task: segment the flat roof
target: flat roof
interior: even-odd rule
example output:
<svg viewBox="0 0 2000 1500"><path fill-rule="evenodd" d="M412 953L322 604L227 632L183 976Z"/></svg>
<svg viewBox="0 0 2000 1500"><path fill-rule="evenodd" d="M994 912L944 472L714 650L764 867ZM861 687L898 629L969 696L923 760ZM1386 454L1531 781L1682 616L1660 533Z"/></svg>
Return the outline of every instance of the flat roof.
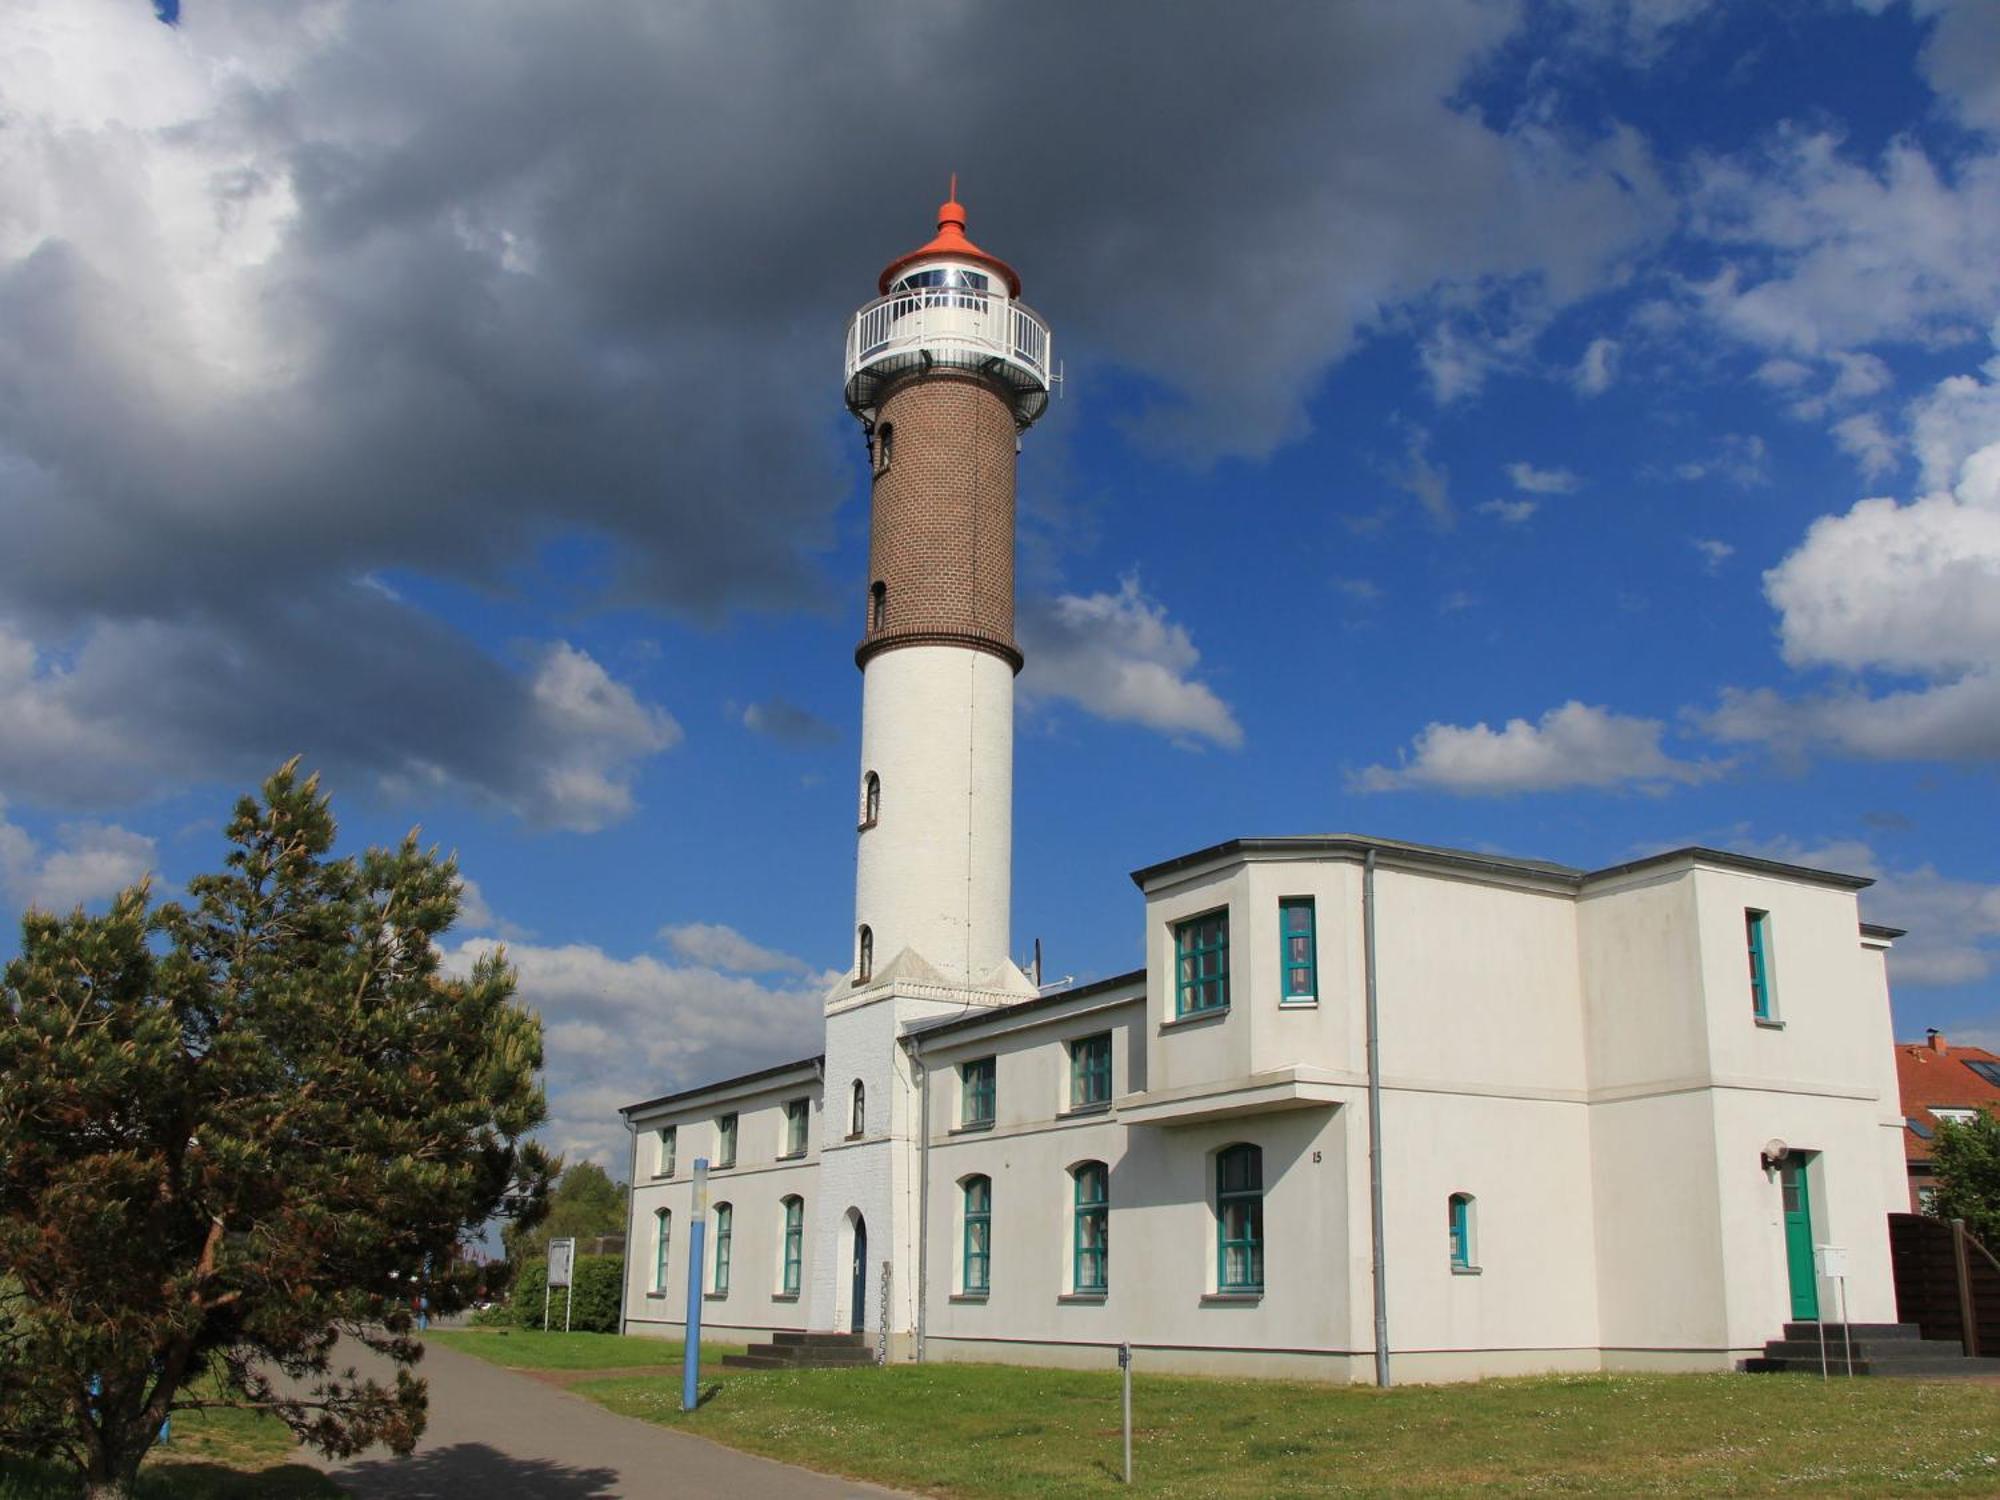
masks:
<svg viewBox="0 0 2000 1500"><path fill-rule="evenodd" d="M1087 998L1137 983L1143 985L1147 971L1142 968L1084 985L1037 996L1006 1006L983 1008L964 1015L918 1024L910 1028L908 1035L929 1039L996 1021L1012 1021L1027 1014L1081 998Z"/></svg>
<svg viewBox="0 0 2000 1500"><path fill-rule="evenodd" d="M1348 833L1330 834L1237 838L1138 869L1130 877L1142 889L1161 877L1214 862L1258 856L1364 855L1369 849L1401 856L1413 863L1468 872L1554 880L1576 889L1591 882L1688 859L1752 873L1792 878L1848 890L1860 890L1874 883L1871 879L1699 846L1684 846L1594 871L1552 862Z"/></svg>

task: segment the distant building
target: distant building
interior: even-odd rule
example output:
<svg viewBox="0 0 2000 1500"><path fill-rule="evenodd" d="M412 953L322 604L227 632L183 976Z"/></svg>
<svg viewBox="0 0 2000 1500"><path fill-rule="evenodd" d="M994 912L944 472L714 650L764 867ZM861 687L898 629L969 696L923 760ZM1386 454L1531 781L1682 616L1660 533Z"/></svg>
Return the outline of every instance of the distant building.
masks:
<svg viewBox="0 0 2000 1500"><path fill-rule="evenodd" d="M747 1341L781 1328L863 1332L891 1357L1103 1365L1120 1340L1139 1346L1149 1367L1372 1378L1381 1352L1403 1379L1544 1370L1726 1368L1822 1305L1814 1246L1848 1248L1847 1312L1856 1323L1894 1320L1886 1215L1905 1201L1884 952L1897 933L1859 922L1859 878L1691 847L1596 871L1352 835L1240 839L1137 870L1146 968L1079 988L1044 988L1011 957L1014 453L1050 391L1050 336L1010 267L969 242L954 193L932 242L892 263L848 328L846 400L866 432L873 479L871 570L862 609L863 728L857 807L856 924L848 974L827 998L821 1055L626 1107L635 1149L625 1327L672 1337L683 1330L691 1163L713 1162L702 1294L708 1328Z"/></svg>
<svg viewBox="0 0 2000 1500"><path fill-rule="evenodd" d="M1984 1111L2000 1114L2000 1055L1980 1048L1950 1045L1944 1035L1932 1029L1924 1042L1896 1046L1896 1065L1904 1124L1903 1143L1908 1175L1909 1206L1912 1211L1927 1212L1936 1191L1932 1148L1940 1121L1965 1121Z"/></svg>

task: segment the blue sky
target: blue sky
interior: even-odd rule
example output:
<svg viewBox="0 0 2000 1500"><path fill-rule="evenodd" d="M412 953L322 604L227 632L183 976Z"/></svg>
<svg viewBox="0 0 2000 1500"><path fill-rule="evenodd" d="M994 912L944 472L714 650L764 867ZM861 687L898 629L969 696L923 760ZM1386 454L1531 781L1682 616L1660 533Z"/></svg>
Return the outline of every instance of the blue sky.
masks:
<svg viewBox="0 0 2000 1500"><path fill-rule="evenodd" d="M140 0L31 0L0 74L17 119L0 147L0 827L4 904L94 902L150 869L165 890L213 863L229 799L292 752L323 769L353 844L423 829L458 855L476 890L454 962L504 939L548 1025L557 1148L608 1155L617 1103L814 1050L820 992L849 942L866 516L859 432L839 404L839 330L886 260L926 238L948 173L958 172L974 239L1017 264L1069 376L1022 458L1015 948L1083 981L1140 961L1134 867L1235 835L1353 830L1597 866L1695 841L1876 875L1865 915L1914 929L1891 962L1898 1027L2000 1042L2000 259L2000 9L1974 0L1554 0L1269 7L1253 30L1203 8L774 6L235 4L190 0L168 27Z"/></svg>

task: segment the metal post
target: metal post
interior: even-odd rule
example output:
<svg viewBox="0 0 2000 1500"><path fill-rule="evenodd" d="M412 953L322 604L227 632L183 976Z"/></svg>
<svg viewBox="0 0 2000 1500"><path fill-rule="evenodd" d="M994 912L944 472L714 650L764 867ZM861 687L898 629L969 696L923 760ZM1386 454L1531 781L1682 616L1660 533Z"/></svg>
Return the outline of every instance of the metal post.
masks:
<svg viewBox="0 0 2000 1500"><path fill-rule="evenodd" d="M1365 851L1363 869L1363 905L1368 1125L1375 1376L1379 1388L1391 1386L1386 1285L1385 1217L1381 1140L1381 1076L1377 970L1375 886L1376 850L1372 845Z"/></svg>
<svg viewBox="0 0 2000 1500"><path fill-rule="evenodd" d="M1815 1316L1815 1323L1818 1333L1823 1382L1828 1379L1828 1361L1824 1320Z"/></svg>
<svg viewBox="0 0 2000 1500"><path fill-rule="evenodd" d="M1973 1294L1965 1222L1960 1218L1953 1218L1951 1222L1963 1350L1968 1357L1978 1357L1981 1352L1976 1309Z"/></svg>
<svg viewBox="0 0 2000 1500"><path fill-rule="evenodd" d="M699 1352L708 1168L708 1158L696 1158L694 1164L687 1286L686 1320L684 1342L682 1410L691 1413L698 1406Z"/></svg>
<svg viewBox="0 0 2000 1500"><path fill-rule="evenodd" d="M1133 1470L1131 1359L1131 1348L1129 1343L1120 1343L1118 1353L1119 1362L1122 1374L1123 1438L1123 1480L1128 1487L1132 1482Z"/></svg>
<svg viewBox="0 0 2000 1500"><path fill-rule="evenodd" d="M1846 1353L1846 1374L1851 1379L1854 1374L1853 1331L1848 1315L1845 1287L1845 1275L1843 1275L1836 1278L1836 1284L1842 1324L1844 1331L1844 1341Z"/></svg>
<svg viewBox="0 0 2000 1500"><path fill-rule="evenodd" d="M548 1280L547 1273L548 1267L545 1259L545 1298L543 1332L548 1332L552 1288Z"/></svg>
<svg viewBox="0 0 2000 1500"><path fill-rule="evenodd" d="M571 1329L571 1320L573 1301L573 1292L574 1272L572 1272L571 1283L564 1288L566 1293L565 1312L565 1334L569 1333Z"/></svg>

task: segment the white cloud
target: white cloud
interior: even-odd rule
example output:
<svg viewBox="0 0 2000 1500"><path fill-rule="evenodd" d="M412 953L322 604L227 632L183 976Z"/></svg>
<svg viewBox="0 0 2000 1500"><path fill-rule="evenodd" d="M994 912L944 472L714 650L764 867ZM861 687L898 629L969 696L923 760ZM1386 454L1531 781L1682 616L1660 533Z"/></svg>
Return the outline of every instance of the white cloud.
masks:
<svg viewBox="0 0 2000 1500"><path fill-rule="evenodd" d="M758 945L733 928L723 924L692 922L663 927L661 934L681 956L710 967L745 974L786 972L797 973L806 972L808 967L803 961L773 949Z"/></svg>
<svg viewBox="0 0 2000 1500"><path fill-rule="evenodd" d="M1450 529L1456 522L1455 508L1449 492L1449 471L1441 465L1433 463L1428 454L1429 433L1422 428L1411 428L1406 441L1406 464L1394 477L1395 484L1418 501L1432 521L1441 528Z"/></svg>
<svg viewBox="0 0 2000 1500"><path fill-rule="evenodd" d="M1024 700L1063 699L1104 720L1137 724L1169 735L1178 744L1189 747L1202 740L1229 748L1241 746L1244 733L1227 704L1194 675L1201 658L1185 627L1169 620L1164 606L1146 597L1136 576L1129 576L1115 594L1067 595L1026 603L1018 622L1026 666L1019 681Z"/></svg>
<svg viewBox="0 0 2000 1500"><path fill-rule="evenodd" d="M660 708L641 702L629 687L617 682L590 656L562 641L546 647L531 679L530 694L550 756L542 771L548 806L557 825L579 831L596 831L629 815L634 805L630 787L639 761L677 745L683 734L673 717Z"/></svg>
<svg viewBox="0 0 2000 1500"><path fill-rule="evenodd" d="M0 889L10 907L35 907L59 913L106 898L141 881L154 869L157 853L154 839L117 826L90 822L63 824L57 829L57 847L46 848L23 828L0 817ZM6 804L0 800L0 814L4 814Z"/></svg>
<svg viewBox="0 0 2000 1500"><path fill-rule="evenodd" d="M1710 780L1724 769L1709 763L1674 760L1660 745L1664 726L1660 721L1621 715L1573 700L1545 713L1536 724L1517 717L1496 731L1483 722L1466 727L1432 722L1417 736L1407 757L1396 767L1370 766L1350 777L1350 786L1357 791L1436 790L1459 795L1495 795L1586 787L1595 788L1636 787L1647 792Z"/></svg>
<svg viewBox="0 0 2000 1500"><path fill-rule="evenodd" d="M1380 601L1384 592L1381 587L1370 579L1355 577L1340 577L1333 580L1335 588L1348 599L1357 604L1372 604Z"/></svg>
<svg viewBox="0 0 2000 1500"><path fill-rule="evenodd" d="M1495 515L1502 523L1513 524L1525 523L1539 510L1539 502L1532 499L1511 499L1497 498L1482 503L1476 508L1480 513Z"/></svg>
<svg viewBox="0 0 2000 1500"><path fill-rule="evenodd" d="M812 1054L821 1047L822 998L840 974L814 971L801 960L786 958L783 966L796 977L774 984L723 974L708 966L675 964L646 953L620 958L592 945L501 944L475 936L446 951L445 964L453 972L466 972L479 957L501 946L519 974L519 997L543 1017L551 1119L544 1135L551 1149L598 1161L619 1177L627 1171L627 1138L615 1113L620 1106Z"/></svg>
<svg viewBox="0 0 2000 1500"><path fill-rule="evenodd" d="M1690 543L1702 557L1705 570L1711 574L1719 572L1722 564L1735 553L1736 548L1728 542L1711 538L1696 538Z"/></svg>
<svg viewBox="0 0 2000 1500"><path fill-rule="evenodd" d="M1755 378L1761 383L1780 391L1795 390L1812 379L1813 373L1812 367L1795 359L1780 357L1767 360L1760 365L1755 373Z"/></svg>
<svg viewBox="0 0 2000 1500"><path fill-rule="evenodd" d="M1921 466L1921 483L1926 491L1951 489L1960 482L1965 465L1971 456L2000 439L2000 354L1993 356L1975 373L1943 379L1930 393L1913 404L1911 411L1912 443ZM1996 319L1990 334L1993 344L2000 349L2000 319Z"/></svg>
<svg viewBox="0 0 2000 1500"><path fill-rule="evenodd" d="M1621 350L1618 341L1605 337L1598 337L1591 342L1572 373L1572 385L1583 396L1599 396L1613 384L1617 376Z"/></svg>
<svg viewBox="0 0 2000 1500"><path fill-rule="evenodd" d="M1560 468L1539 468L1525 460L1506 465L1506 471L1517 489L1526 493L1542 495L1570 493L1578 488L1581 481L1572 471Z"/></svg>
<svg viewBox="0 0 2000 1500"><path fill-rule="evenodd" d="M1855 459L1863 474L1871 480L1895 468L1901 444L1883 425L1876 413L1856 413L1834 425L1833 434L1840 448Z"/></svg>
<svg viewBox="0 0 2000 1500"><path fill-rule="evenodd" d="M1761 436L1731 433L1719 438L1707 458L1683 462L1674 468L1675 477L1688 482L1700 482L1713 478L1723 480L1740 488L1752 488L1768 482L1768 446Z"/></svg>

